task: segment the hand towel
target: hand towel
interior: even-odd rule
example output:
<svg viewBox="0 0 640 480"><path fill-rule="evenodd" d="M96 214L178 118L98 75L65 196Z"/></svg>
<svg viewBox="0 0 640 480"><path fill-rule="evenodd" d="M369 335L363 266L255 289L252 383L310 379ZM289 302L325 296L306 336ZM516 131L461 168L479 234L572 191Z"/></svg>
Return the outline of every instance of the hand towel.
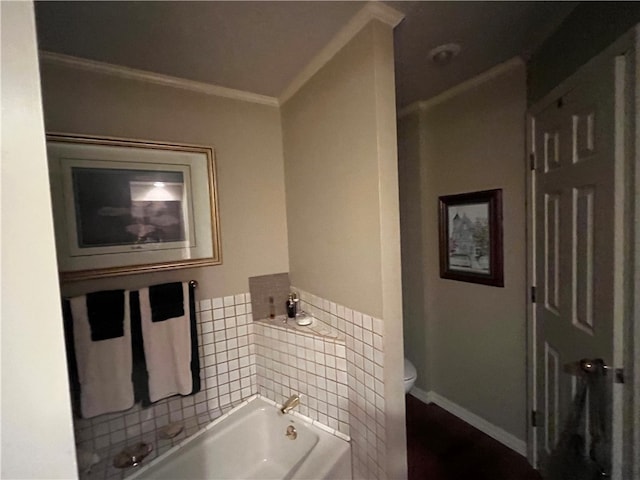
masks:
<svg viewBox="0 0 640 480"><path fill-rule="evenodd" d="M182 315L153 322L153 306L150 298L158 299L158 295L149 293L159 286L140 289L139 294L141 330L144 349L146 368L148 375L149 397L150 402L155 402L163 398L177 394L188 395L195 392L199 387L194 380L192 365L192 361L194 354L197 362L197 341L195 327L193 307L190 297L188 282L179 284L182 291L179 297L172 295L173 301L179 303L181 307ZM180 307L176 305L170 306L163 302L159 309L166 313L167 311L180 312ZM158 291L165 291L173 289L165 284Z"/></svg>
<svg viewBox="0 0 640 480"><path fill-rule="evenodd" d="M124 336L124 313L125 309L124 290L111 290L92 293L86 296L86 303L88 318L91 329L91 340L97 341L120 337Z"/></svg>
<svg viewBox="0 0 640 480"><path fill-rule="evenodd" d="M71 298L70 304L73 327L73 338L80 391L80 409L82 417L89 418L106 413L130 409L134 403L134 395L131 377L132 369L129 304L129 294L123 290L119 290L80 296ZM100 309L101 304L106 310Z"/></svg>
<svg viewBox="0 0 640 480"><path fill-rule="evenodd" d="M185 298L183 290L183 284L176 282L152 286L149 289L149 294L152 318L152 322L160 322L172 318L181 317L185 315L184 308L184 300Z"/></svg>

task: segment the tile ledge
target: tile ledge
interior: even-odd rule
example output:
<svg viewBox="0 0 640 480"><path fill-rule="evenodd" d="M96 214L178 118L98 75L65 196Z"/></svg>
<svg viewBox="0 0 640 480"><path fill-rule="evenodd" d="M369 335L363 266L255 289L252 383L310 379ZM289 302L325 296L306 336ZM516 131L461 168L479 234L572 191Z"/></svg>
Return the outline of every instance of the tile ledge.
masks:
<svg viewBox="0 0 640 480"><path fill-rule="evenodd" d="M286 331L294 332L313 337L318 337L330 340L334 340L340 342L345 342L345 337L338 330L315 317L313 317L313 323L308 326L298 326L293 320L287 319L287 317L281 315L273 319L266 318L253 320L255 324L259 324Z"/></svg>

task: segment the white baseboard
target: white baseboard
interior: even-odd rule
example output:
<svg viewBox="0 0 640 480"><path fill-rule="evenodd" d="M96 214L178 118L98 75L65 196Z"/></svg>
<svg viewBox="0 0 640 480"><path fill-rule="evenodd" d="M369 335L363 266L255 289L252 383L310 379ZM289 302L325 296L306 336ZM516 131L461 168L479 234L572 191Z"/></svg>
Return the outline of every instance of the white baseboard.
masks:
<svg viewBox="0 0 640 480"><path fill-rule="evenodd" d="M493 424L433 391L426 392L414 386L409 393L425 403L434 403L440 407L464 421L521 455L526 457L527 453L527 447L526 442L518 438L499 427Z"/></svg>

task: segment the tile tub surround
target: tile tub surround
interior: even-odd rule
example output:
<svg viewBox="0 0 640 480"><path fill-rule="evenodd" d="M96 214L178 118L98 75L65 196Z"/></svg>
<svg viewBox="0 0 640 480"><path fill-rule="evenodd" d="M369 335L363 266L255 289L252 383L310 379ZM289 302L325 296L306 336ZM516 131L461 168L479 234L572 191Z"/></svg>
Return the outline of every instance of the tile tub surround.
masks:
<svg viewBox="0 0 640 480"><path fill-rule="evenodd" d="M164 452L247 398L257 393L257 381L255 357L254 325L252 321L251 299L249 293L220 298L201 300L196 304L199 351L201 371L202 390L194 395L182 397L177 396L164 399L145 409L138 404L127 411L103 415L89 419L73 419L77 449L86 452L96 452L102 461L93 467L90 474L82 474L81 477L90 479L121 478L130 473L129 469L117 469L112 466L112 458L126 446L141 441L152 443L154 448L147 461ZM176 421L184 422L185 430L171 441L158 439L158 430L167 424Z"/></svg>
<svg viewBox="0 0 640 480"><path fill-rule="evenodd" d="M300 329L296 330L272 323L255 322L256 356L258 379L258 392L265 397L281 404L292 394L299 394L301 398L300 405L294 409L308 417L344 434L349 436L349 423L346 348L344 338L322 337L314 333L305 333Z"/></svg>
<svg viewBox="0 0 640 480"><path fill-rule="evenodd" d="M292 287L292 291L297 291L301 300L301 308L315 317L334 328L345 337L347 374L349 420L349 432L352 444L352 462L354 479L386 479L386 445L384 387L384 324L381 320L337 304L299 289Z"/></svg>

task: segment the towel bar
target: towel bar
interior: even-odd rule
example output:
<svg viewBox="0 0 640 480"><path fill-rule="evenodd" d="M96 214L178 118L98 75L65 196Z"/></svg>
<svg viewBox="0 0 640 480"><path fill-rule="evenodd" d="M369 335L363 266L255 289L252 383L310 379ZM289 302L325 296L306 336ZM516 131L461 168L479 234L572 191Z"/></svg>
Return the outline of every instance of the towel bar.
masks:
<svg viewBox="0 0 640 480"><path fill-rule="evenodd" d="M195 280L190 280L189 282L189 286L193 288L197 288L198 286L198 282Z"/></svg>

